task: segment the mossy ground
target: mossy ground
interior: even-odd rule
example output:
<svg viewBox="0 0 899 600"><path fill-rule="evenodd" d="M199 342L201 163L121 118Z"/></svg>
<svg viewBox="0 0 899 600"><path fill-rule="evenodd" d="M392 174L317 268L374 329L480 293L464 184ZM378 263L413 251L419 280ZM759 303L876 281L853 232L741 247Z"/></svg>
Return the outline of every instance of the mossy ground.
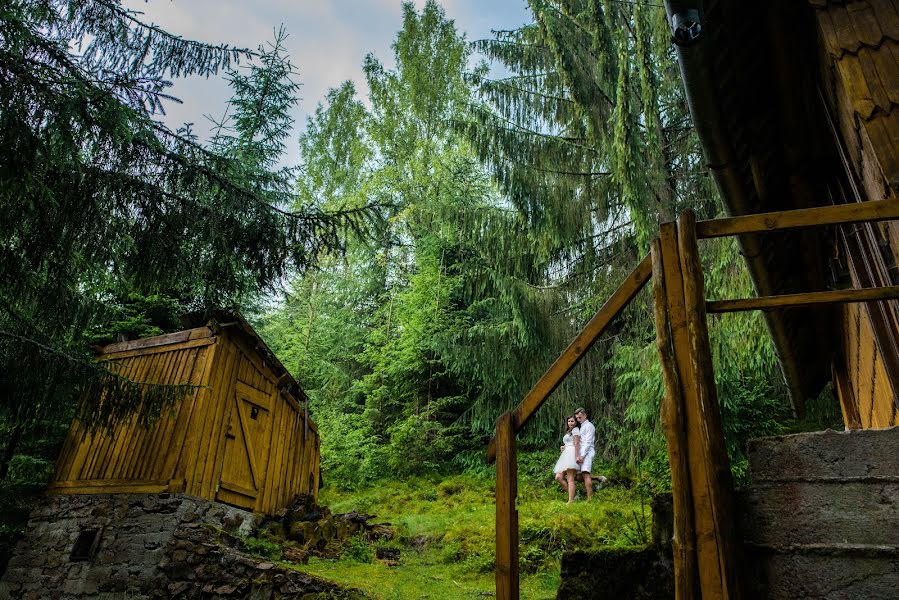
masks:
<svg viewBox="0 0 899 600"><path fill-rule="evenodd" d="M309 564L293 567L364 591L381 600L424 598L466 598L485 597L494 590L494 481L488 477L458 475L436 480L383 481L367 489L349 492L330 487L322 491L320 502L336 512L357 511L377 515L377 521L389 521L397 528L398 537L384 545L399 548L402 554L398 566L388 566L374 559L375 547L366 548L361 539L347 545L341 560L311 559ZM645 543L651 521L648 505L643 506L636 491L614 486L598 491L591 503L581 502L568 506L560 488L548 479L536 482L521 481L519 491L520 550L522 574L522 598L539 599L554 598L560 582L560 559L563 551Z"/></svg>

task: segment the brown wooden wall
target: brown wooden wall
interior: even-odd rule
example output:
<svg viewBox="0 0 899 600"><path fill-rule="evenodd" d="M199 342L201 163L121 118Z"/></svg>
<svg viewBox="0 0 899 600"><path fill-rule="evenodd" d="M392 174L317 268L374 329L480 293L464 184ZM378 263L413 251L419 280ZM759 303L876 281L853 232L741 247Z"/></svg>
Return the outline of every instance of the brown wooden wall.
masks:
<svg viewBox="0 0 899 600"><path fill-rule="evenodd" d="M848 175L858 183L858 197L844 197L845 201L894 199L899 181L899 25L899 3L892 0L860 0L852 1L808 0L814 8L820 41L823 93L844 146ZM877 428L895 425L899 384L899 304L893 301L880 305L852 305L841 310L841 355L834 365L834 377L843 407L846 427ZM851 232L844 227L844 238L854 238L840 248L847 260L854 286L895 285L886 263L899 259L899 223L888 224L859 226ZM887 256L880 255L880 243L887 244Z"/></svg>
<svg viewBox="0 0 899 600"><path fill-rule="evenodd" d="M836 365L835 372L836 386L841 405L846 426L852 429L883 428L895 425L899 414L892 402L894 394L880 353L877 349L871 324L862 304L849 304L842 307L843 335L841 342L843 358L842 365Z"/></svg>
<svg viewBox="0 0 899 600"><path fill-rule="evenodd" d="M49 490L59 493L181 492L263 513L272 513L287 505L296 493L317 494L319 480L318 429L289 391L277 385L278 378L256 349L253 339L231 326L215 334L209 327L203 327L174 334L108 346L99 360L114 362L119 372L137 381L172 384L189 383L200 387L163 414L149 430L134 421L120 425L110 432L91 434L74 422L57 463L57 472Z"/></svg>

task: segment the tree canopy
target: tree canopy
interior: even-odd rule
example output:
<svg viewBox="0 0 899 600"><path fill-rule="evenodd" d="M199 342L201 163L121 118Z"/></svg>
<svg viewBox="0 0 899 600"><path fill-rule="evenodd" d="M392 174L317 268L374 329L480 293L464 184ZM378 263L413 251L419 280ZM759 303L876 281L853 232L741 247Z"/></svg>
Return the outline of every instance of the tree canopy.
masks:
<svg viewBox="0 0 899 600"><path fill-rule="evenodd" d="M186 40L146 23L116 0L13 0L0 7L0 275L0 387L4 398L0 410L11 421L26 423L71 405L71 390L88 382L118 391L108 395L102 406L82 406L82 418L107 422L141 405L149 411L182 391L133 384L92 363L85 343L112 323L124 323L139 304L165 305L167 297L182 309L239 304L255 293L274 290L286 274L305 271L322 251L340 250L345 229L357 227L361 220L351 213L296 206L290 173L275 168L291 123L285 109L296 101L293 67L284 58L280 35L272 47L255 51ZM193 75L209 77L225 71L234 90L230 130L223 127L211 144L202 144L187 127L173 131L160 120L171 78ZM238 61L253 61L248 73L236 69Z"/></svg>

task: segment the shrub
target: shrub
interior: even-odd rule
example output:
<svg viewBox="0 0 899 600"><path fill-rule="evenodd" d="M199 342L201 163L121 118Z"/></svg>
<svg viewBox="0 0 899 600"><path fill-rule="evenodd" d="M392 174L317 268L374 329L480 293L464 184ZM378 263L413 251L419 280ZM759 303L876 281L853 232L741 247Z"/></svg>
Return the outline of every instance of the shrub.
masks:
<svg viewBox="0 0 899 600"><path fill-rule="evenodd" d="M374 553L370 545L361 534L348 539L343 546L341 557L347 559L362 563L369 563L373 561L374 557Z"/></svg>
<svg viewBox="0 0 899 600"><path fill-rule="evenodd" d="M464 483L458 479L450 479L442 482L438 485L437 490L440 497L450 497L460 493L465 489Z"/></svg>
<svg viewBox="0 0 899 600"><path fill-rule="evenodd" d="M248 537L241 540L245 550L250 553L273 561L280 560L282 553L282 549L280 545L269 540L253 537Z"/></svg>

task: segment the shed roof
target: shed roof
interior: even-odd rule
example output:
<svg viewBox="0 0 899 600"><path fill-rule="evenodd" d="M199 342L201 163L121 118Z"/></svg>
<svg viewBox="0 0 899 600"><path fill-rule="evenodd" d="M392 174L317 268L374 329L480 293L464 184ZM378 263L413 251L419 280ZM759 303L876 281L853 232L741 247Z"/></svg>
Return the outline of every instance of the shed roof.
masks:
<svg viewBox="0 0 899 600"><path fill-rule="evenodd" d="M278 380L278 386L291 392L296 399L308 400L306 393L254 329L239 312L221 309L216 309L210 312L193 312L182 315L182 323L185 328L209 327L214 331L227 328L236 332L261 359ZM183 331L137 340L111 343L97 348L98 354L107 354L178 341L177 337L191 332Z"/></svg>

